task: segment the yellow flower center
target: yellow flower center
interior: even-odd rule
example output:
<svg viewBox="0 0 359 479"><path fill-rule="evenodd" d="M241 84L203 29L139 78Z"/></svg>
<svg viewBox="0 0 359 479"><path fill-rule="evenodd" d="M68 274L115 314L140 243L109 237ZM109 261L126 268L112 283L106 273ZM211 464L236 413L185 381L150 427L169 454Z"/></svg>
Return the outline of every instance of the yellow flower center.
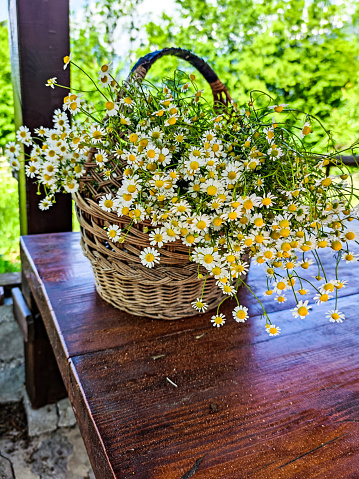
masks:
<svg viewBox="0 0 359 479"><path fill-rule="evenodd" d="M264 223L262 218L256 218L254 221L255 226L259 227L263 225L263 223Z"/></svg>
<svg viewBox="0 0 359 479"><path fill-rule="evenodd" d="M195 237L192 235L188 235L186 238L187 243L191 244L195 241Z"/></svg>
<svg viewBox="0 0 359 479"><path fill-rule="evenodd" d="M206 254L203 259L206 264L210 264L214 261L214 257L210 254Z"/></svg>
<svg viewBox="0 0 359 479"><path fill-rule="evenodd" d="M223 323L223 318L219 316L217 316L214 320L215 324L219 324L219 325Z"/></svg>
<svg viewBox="0 0 359 479"><path fill-rule="evenodd" d="M332 313L331 316L334 320L338 320L340 317L338 313Z"/></svg>
<svg viewBox="0 0 359 479"><path fill-rule="evenodd" d="M337 240L333 242L331 246L334 251L338 251L342 249L342 243L339 241Z"/></svg>
<svg viewBox="0 0 359 479"><path fill-rule="evenodd" d="M106 199L104 203L104 206L107 208L112 208L113 206L113 201L109 199Z"/></svg>
<svg viewBox="0 0 359 479"><path fill-rule="evenodd" d="M147 253L145 257L145 260L149 263L153 262L154 258L155 258L153 254L151 253Z"/></svg>
<svg viewBox="0 0 359 479"><path fill-rule="evenodd" d="M228 216L229 219L236 219L238 215L237 212L233 211L229 213Z"/></svg>
<svg viewBox="0 0 359 479"><path fill-rule="evenodd" d="M330 178L325 178L325 179L321 181L322 186L327 187L331 185L332 181Z"/></svg>
<svg viewBox="0 0 359 479"><path fill-rule="evenodd" d="M327 291L331 291L331 293L334 289L334 285L330 283L328 283L324 286L324 290Z"/></svg>
<svg viewBox="0 0 359 479"><path fill-rule="evenodd" d="M206 229L206 222L202 220L201 219L198 223L197 221L197 225L196 225L198 229L203 230L205 227Z"/></svg>
<svg viewBox="0 0 359 479"><path fill-rule="evenodd" d="M212 185L208 187L207 188L207 194L211 196L215 196L217 192L217 187L213 185Z"/></svg>
<svg viewBox="0 0 359 479"><path fill-rule="evenodd" d="M196 161L191 161L190 165L190 169L193 170L197 170L199 167L199 163Z"/></svg>
<svg viewBox="0 0 359 479"><path fill-rule="evenodd" d="M114 230L110 230L109 232L109 236L112 238L114 238L116 236L117 232Z"/></svg>
<svg viewBox="0 0 359 479"><path fill-rule="evenodd" d="M355 236L355 233L353 232L349 232L345 234L345 238L348 240L354 240Z"/></svg>
<svg viewBox="0 0 359 479"><path fill-rule="evenodd" d="M96 130L97 131L94 131L92 136L94 137L92 138L99 139L100 139L102 135L102 133L100 131Z"/></svg>
<svg viewBox="0 0 359 479"><path fill-rule="evenodd" d="M158 189L159 188L163 187L164 183L164 181L162 180L157 180L155 181L155 185Z"/></svg>
<svg viewBox="0 0 359 479"><path fill-rule="evenodd" d="M245 319L246 315L246 312L242 310L238 310L240 311L237 311L236 315L238 319Z"/></svg>
<svg viewBox="0 0 359 479"><path fill-rule="evenodd" d="M252 200L246 200L243 205L244 208L249 210L250 209L254 208L253 207L253 203Z"/></svg>
<svg viewBox="0 0 359 479"><path fill-rule="evenodd" d="M298 311L297 311L300 316L306 316L308 313L308 311L306 307L302 306L298 308Z"/></svg>

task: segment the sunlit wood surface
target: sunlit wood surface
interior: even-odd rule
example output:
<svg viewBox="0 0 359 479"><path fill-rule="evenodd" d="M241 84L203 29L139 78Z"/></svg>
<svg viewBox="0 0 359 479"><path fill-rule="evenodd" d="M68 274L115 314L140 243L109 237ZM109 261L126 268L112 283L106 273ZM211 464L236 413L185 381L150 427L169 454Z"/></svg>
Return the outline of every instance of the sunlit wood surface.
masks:
<svg viewBox="0 0 359 479"><path fill-rule="evenodd" d="M274 323L282 328L282 334L274 339L268 336L256 301L246 289L240 292L240 302L250 308L251 318L244 324L235 323L231 315L234 303L227 300L222 309L228 319L223 328L213 328L210 321L211 313L173 322L153 320L128 315L107 304L97 295L89 262L82 253L77 232L22 237L22 257L25 276L30 280L32 292L39 306L97 478L140 479L226 479L254 478L258 479L359 478L359 267L341 262L340 277L350 282L341 292L339 308L348 317L343 324L331 324L324 313L334 307L334 300L323 306L315 306L306 320L294 319L290 310L295 304L289 301L280 306L262 296L265 284L261 269L253 264L248 277L249 283L264 302ZM335 273L331 251L324 251L321 256L331 279ZM308 277L316 273L308 269Z"/></svg>

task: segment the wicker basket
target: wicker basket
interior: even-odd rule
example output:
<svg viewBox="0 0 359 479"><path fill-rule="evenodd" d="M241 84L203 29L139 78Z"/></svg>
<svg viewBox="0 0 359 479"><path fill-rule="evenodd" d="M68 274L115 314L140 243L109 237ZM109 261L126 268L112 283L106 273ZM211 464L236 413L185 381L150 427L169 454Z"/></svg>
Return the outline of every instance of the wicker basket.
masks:
<svg viewBox="0 0 359 479"><path fill-rule="evenodd" d="M114 185L117 189L121 186L122 170L114 163L110 166L116 169L117 179L105 180L96 170L96 162L92 159L96 150L92 148L85 166L86 174L81 181L81 193L74 194L77 215L81 229L81 245L85 254L91 263L94 273L97 291L102 298L116 307L131 314L160 319L173 320L197 314L190 303L201 296L204 279L198 279L198 264L189 261L188 248L179 240L161 247L161 262L152 269L147 268L141 264L139 257L140 251L149 246L149 235L143 231L145 226L150 226L149 221L132 225L124 243L116 244L109 242L104 226L117 223L121 229L127 228L131 220L127 216L119 217L115 214L103 211L98 204L99 198L112 191ZM175 48L168 48L147 55L140 59L131 71L137 75L139 80L143 79L153 63L164 55L175 55L188 61L199 70L211 86L215 103L227 104L231 99L226 89L212 69L202 60L190 52ZM211 309L216 307L224 297L222 291L216 286L214 277L207 277L203 299ZM200 272L206 273L205 269L201 267Z"/></svg>

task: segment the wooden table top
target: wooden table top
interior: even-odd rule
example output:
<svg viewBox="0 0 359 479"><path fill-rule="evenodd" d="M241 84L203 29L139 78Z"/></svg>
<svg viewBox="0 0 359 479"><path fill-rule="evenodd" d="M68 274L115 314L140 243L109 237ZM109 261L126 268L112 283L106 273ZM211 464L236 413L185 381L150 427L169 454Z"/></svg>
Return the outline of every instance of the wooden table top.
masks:
<svg viewBox="0 0 359 479"><path fill-rule="evenodd" d="M359 478L359 350L359 268L342 262L339 272L350 283L341 293L339 308L347 317L343 324L331 324L325 317L325 311L334 308L334 301L315 307L306 320L294 319L289 309L294 305L289 301L281 305L263 298L264 282L262 270L254 264L250 269L248 281L265 302L273 322L282 328L282 334L274 339L267 334L256 301L245 289L239 295L241 304L249 306L251 317L244 325L230 320L233 301L225 302L222 310L228 318L224 328L213 328L210 319L212 312L173 322L136 317L119 311L102 300L96 293L91 267L80 248L78 232L21 237L23 270L41 312L97 478L102 479L229 479L252 478L258 479ZM332 277L334 263L330 251L323 251L322 259Z"/></svg>

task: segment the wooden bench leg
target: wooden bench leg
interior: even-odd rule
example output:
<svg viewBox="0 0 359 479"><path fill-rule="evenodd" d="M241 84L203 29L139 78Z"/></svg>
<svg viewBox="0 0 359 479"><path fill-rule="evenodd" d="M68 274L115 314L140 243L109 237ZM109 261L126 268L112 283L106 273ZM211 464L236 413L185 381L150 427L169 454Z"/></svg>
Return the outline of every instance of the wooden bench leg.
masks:
<svg viewBox="0 0 359 479"><path fill-rule="evenodd" d="M54 403L68 396L47 334L47 333L41 316L33 299L30 291L26 284L23 283L24 296L18 287L12 290L15 317L23 334L24 340L25 364L25 372L26 390L33 408L37 409L46 405ZM27 300L25 302L24 295Z"/></svg>

